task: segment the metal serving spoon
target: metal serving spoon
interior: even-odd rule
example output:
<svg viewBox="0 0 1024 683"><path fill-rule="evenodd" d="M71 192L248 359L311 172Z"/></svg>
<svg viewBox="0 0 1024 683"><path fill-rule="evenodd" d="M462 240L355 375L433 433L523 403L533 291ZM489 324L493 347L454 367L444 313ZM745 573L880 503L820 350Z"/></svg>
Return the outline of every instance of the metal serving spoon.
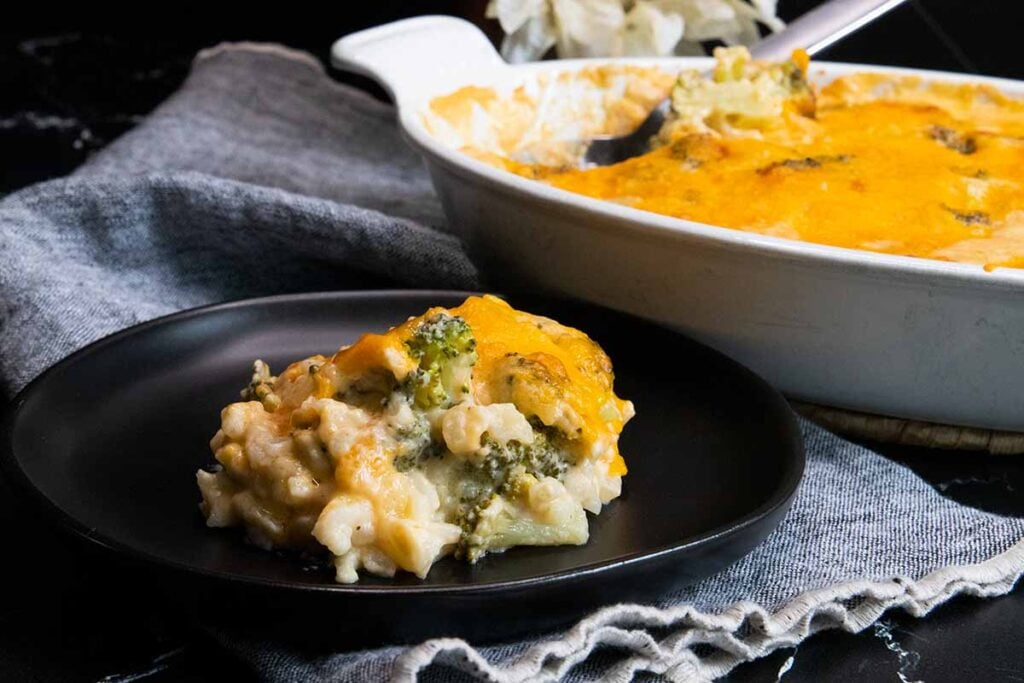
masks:
<svg viewBox="0 0 1024 683"><path fill-rule="evenodd" d="M767 37L749 49L754 58L772 61L788 59L794 49L803 48L812 56L901 4L906 0L829 0L790 23L781 31ZM622 136L595 137L589 143L583 159L586 165L605 166L638 156L648 151L650 139L660 131L670 110L670 99L665 98L633 132Z"/></svg>

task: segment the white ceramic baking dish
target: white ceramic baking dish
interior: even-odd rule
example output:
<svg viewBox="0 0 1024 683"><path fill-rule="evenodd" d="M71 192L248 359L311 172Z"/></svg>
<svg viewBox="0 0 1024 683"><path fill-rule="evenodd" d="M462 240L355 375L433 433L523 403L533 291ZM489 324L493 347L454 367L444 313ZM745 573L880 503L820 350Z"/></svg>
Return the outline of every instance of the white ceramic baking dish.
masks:
<svg viewBox="0 0 1024 683"><path fill-rule="evenodd" d="M391 24L341 38L332 49L336 65L374 77L389 90L397 104L400 124L411 145L422 154L453 229L498 283L512 282L578 297L668 324L728 354L756 370L793 398L886 415L997 429L1024 430L1024 272L881 254L770 237L659 215L570 193L493 168L441 143L427 132L421 115L430 99L466 85L506 87L545 72L573 70L598 62L589 60L551 61L519 66L506 65L477 27L450 17L424 17ZM934 72L817 62L826 79L853 71L868 70L918 74L933 79L987 82L1010 93L1024 94L1024 82ZM628 63L677 69L707 66L707 58L627 59Z"/></svg>

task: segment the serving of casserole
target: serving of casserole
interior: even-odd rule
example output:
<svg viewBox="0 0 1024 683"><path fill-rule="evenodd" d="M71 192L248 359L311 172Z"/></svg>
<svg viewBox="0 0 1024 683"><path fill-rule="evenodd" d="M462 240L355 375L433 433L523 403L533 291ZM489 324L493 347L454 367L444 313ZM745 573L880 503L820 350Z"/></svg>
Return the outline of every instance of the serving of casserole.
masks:
<svg viewBox="0 0 1024 683"><path fill-rule="evenodd" d="M256 546L330 552L338 583L356 583L360 571L387 577L402 569L423 578L438 559L452 553L473 563L485 554L525 545L580 545L589 539L587 512L595 514L619 495L626 466L618 450L618 436L633 413L633 404L614 395L611 361L588 335L547 318L518 311L494 296L471 297L454 309L437 307L382 334L369 333L330 357L316 355L291 364L275 377L261 360L240 400L223 408L220 427L210 444L217 461L215 470L196 473L208 526L242 526Z"/></svg>

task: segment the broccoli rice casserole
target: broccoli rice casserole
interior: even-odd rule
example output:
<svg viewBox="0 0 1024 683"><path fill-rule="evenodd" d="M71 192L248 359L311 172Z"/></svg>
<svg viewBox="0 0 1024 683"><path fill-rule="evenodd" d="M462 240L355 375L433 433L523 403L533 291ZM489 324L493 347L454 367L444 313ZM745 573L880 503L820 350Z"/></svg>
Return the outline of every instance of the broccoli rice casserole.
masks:
<svg viewBox="0 0 1024 683"><path fill-rule="evenodd" d="M211 447L218 464L212 472L197 472L202 511L210 527L243 526L252 542L264 548L285 548L330 553L339 583L356 582L360 571L385 577L404 569L423 579L437 560L451 553L472 563L487 553L524 545L584 544L588 538L587 511L596 514L619 494L626 466L618 450L618 436L634 411L631 403L614 395L611 360L586 334L543 317L519 311L494 296L471 297L455 309L434 308L383 334L368 334L330 357L315 356L293 363L275 376L264 362L256 361L252 380L238 401L225 407Z"/></svg>
<svg viewBox="0 0 1024 683"><path fill-rule="evenodd" d="M745 48L719 48L710 75L692 69L671 75L652 67L593 66L521 85L509 92L471 86L431 100L424 122L433 136L487 163L564 190L660 214L770 236L869 251L997 267L1024 268L1024 102L987 84L930 81L913 74L849 73L827 82L815 82L805 53L795 52L791 60L775 63L753 61ZM633 130L655 103L670 95L671 111L650 152L618 164L593 168L579 166L580 141L601 134L619 135Z"/></svg>

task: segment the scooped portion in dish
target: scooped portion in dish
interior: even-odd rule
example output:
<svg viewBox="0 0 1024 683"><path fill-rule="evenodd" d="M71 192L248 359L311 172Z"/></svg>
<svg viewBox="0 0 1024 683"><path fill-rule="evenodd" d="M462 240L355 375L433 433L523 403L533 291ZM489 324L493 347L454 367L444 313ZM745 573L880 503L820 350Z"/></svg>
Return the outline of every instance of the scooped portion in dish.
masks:
<svg viewBox="0 0 1024 683"><path fill-rule="evenodd" d="M606 168L581 168L571 153L552 160L537 152L538 142L532 139L527 153L514 140L500 147L487 143L487 131L504 124L501 110L476 100L462 110L475 112L464 128L461 149L491 164L562 189L648 211L734 229L809 242L901 255L996 266L1024 267L1024 102L987 85L926 81L918 77L870 73L846 74L822 86L810 82L806 56L799 52L785 63L756 63L743 47L716 50L716 65L709 75L691 69L680 73L671 89L672 113L647 154ZM551 107L537 100L533 129L563 130L549 121ZM564 141L556 141L554 149L569 150ZM447 98L473 98L468 91Z"/></svg>
<svg viewBox="0 0 1024 683"><path fill-rule="evenodd" d="M255 363L253 378L238 401L223 408L221 427L210 443L218 464L213 472L197 472L202 511L211 527L243 526L252 542L264 548L290 548L331 554L339 583L354 583L361 572L390 577L400 569L424 578L437 560L451 553L472 563L486 554L524 545L578 545L588 541L587 511L596 514L620 493L626 466L618 450L618 435L634 413L632 404L615 396L610 358L586 334L543 317L515 310L496 296L471 297L455 309L434 308L383 334L368 334L330 357L315 356L293 363L276 377L262 360Z"/></svg>

